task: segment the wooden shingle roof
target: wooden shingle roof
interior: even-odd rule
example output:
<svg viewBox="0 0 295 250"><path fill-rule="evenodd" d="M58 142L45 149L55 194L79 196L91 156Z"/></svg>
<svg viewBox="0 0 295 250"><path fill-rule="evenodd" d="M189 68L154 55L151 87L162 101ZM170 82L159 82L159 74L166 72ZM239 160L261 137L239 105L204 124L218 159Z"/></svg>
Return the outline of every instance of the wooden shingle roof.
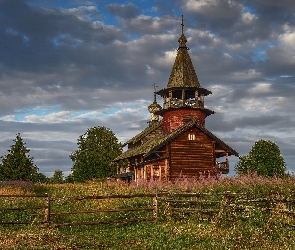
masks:
<svg viewBox="0 0 295 250"><path fill-rule="evenodd" d="M135 144L147 136L152 133L156 133L157 134L162 132L162 121L157 121L159 122L155 122L149 126L140 133L135 136L126 142L122 144L123 147L129 144Z"/></svg>
<svg viewBox="0 0 295 250"><path fill-rule="evenodd" d="M159 133L142 144L140 146L129 149L113 160L116 161L126 159L131 157L140 156L146 157L158 150L158 149L179 136L194 126L195 126L201 131L218 144L220 148L226 151L230 155L239 156L237 152L205 128L199 125L196 119L192 118L192 119L177 129L168 134L164 134L163 132ZM151 129L147 128L139 134L127 142L132 142L137 140L145 134Z"/></svg>
<svg viewBox="0 0 295 250"><path fill-rule="evenodd" d="M177 55L170 75L168 83L167 88L184 87L190 87L201 88L201 86L196 73L192 62L188 52L188 48L186 46L186 41L187 41L183 33L179 39L180 46L179 44L179 46Z"/></svg>
<svg viewBox="0 0 295 250"><path fill-rule="evenodd" d="M202 88L197 76L196 72L190 57L186 44L187 40L183 33L178 40L179 44L178 50L170 76L168 82L167 87L159 91L156 93L162 96L169 90L185 89L190 90L188 89L198 90L200 94L204 94L206 96L213 93L205 88Z"/></svg>

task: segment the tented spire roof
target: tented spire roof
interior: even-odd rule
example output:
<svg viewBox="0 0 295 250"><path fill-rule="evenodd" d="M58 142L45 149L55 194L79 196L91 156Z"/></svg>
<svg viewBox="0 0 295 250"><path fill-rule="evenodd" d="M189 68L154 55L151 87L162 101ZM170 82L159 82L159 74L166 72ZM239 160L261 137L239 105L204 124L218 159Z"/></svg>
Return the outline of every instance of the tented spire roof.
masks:
<svg viewBox="0 0 295 250"><path fill-rule="evenodd" d="M194 68L193 64L189 55L187 46L186 45L187 40L184 34L182 33L178 41L179 42L179 46L178 51L169 79L168 83L167 88L187 88L185 87L192 88L190 87L197 88L201 88L201 86Z"/></svg>

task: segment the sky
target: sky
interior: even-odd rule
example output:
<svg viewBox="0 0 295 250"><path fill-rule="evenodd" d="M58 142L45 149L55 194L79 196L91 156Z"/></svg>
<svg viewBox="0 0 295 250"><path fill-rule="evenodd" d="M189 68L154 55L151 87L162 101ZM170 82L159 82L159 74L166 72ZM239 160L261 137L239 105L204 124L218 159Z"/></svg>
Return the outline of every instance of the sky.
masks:
<svg viewBox="0 0 295 250"><path fill-rule="evenodd" d="M233 148L241 155L247 155L256 141L262 139L273 141L278 145L286 162L288 171L295 172L295 116L294 112L295 80L295 0L139 0L135 1L73 0L0 0L0 156L6 155L16 136L19 132L40 172L50 177L56 169L62 170L66 175L70 173L72 165L69 155L78 149L77 139L91 127L103 126L112 130L120 142L124 142L143 130L151 117L146 107L153 102L153 84L158 85L158 90L166 87L177 52L178 39L181 34L181 15L184 15L184 33L188 40L189 53L202 87L211 90L213 94L206 97L205 106L216 113L206 118L206 128ZM230 176L235 174L233 168L239 158L232 156L230 160ZM163 100L158 95L157 102L163 105Z"/></svg>

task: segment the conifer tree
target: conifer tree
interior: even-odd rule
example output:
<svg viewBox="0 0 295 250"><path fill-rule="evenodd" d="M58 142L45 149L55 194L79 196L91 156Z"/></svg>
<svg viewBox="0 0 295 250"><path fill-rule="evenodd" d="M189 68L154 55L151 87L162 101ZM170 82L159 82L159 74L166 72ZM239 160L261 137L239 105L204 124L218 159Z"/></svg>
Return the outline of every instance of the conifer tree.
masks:
<svg viewBox="0 0 295 250"><path fill-rule="evenodd" d="M30 150L26 147L19 133L17 133L15 141L14 139L15 144L11 146L10 150L7 151L10 152L6 155L1 157L2 162L0 165L0 180L17 180L30 181L34 181L37 176L38 167L34 165L33 161L33 157L30 157L29 154Z"/></svg>

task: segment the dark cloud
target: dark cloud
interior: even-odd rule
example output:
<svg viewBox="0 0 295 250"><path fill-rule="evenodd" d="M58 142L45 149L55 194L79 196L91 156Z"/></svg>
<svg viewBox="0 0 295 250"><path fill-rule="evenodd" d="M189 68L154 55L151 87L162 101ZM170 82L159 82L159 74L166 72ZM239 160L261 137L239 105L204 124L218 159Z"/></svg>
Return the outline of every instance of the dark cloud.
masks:
<svg viewBox="0 0 295 250"><path fill-rule="evenodd" d="M132 19L122 19L121 22L122 24L129 32L137 34L161 34L166 33L166 31L175 27L175 25L176 19L172 17L168 16L164 16L161 18L154 18L150 16L147 16L141 15L137 17Z"/></svg>
<svg viewBox="0 0 295 250"><path fill-rule="evenodd" d="M265 19L272 21L284 23L290 21L290 18L294 20L294 16L295 15L291 14L295 12L295 6L293 1L291 0L283 0L279 1L273 0L266 1L262 0L245 0L247 1L243 1L243 4L248 7L255 13Z"/></svg>
<svg viewBox="0 0 295 250"><path fill-rule="evenodd" d="M112 14L119 17L126 19L129 19L134 18L140 14L141 12L141 10L136 6L134 4L128 3L127 5L111 4L105 6L108 11Z"/></svg>
<svg viewBox="0 0 295 250"><path fill-rule="evenodd" d="M107 50L101 47L116 41L124 39L125 35L120 31L111 26L107 26L100 22L91 23L77 17L73 11L66 12L55 9L44 9L29 6L22 1L2 1L0 7L1 13L5 13L3 20L4 25L1 25L0 32L1 52L0 61L2 65L10 69L26 71L41 72L47 72L52 73L59 69L68 70L70 65L80 67L83 62L85 67L89 64L94 65L94 55L96 55L95 61L105 59Z"/></svg>
<svg viewBox="0 0 295 250"><path fill-rule="evenodd" d="M270 1L265 1L247 0L242 2L237 0L228 1L222 0L205 1L201 0L197 1L189 0L185 2L183 9L195 20L194 25L199 29L208 30L222 37L231 43L233 42L240 43L244 43L252 39L254 44L259 41L263 42L267 42L270 37L274 35L274 31L278 30L279 31L283 29L282 25L289 23L294 23L295 18L293 14L295 8L292 0L278 1L274 0Z"/></svg>
<svg viewBox="0 0 295 250"><path fill-rule="evenodd" d="M212 90L213 94L206 98L206 105L217 112L206 119L206 127L236 150L242 155L247 154L256 140L263 138L272 140L278 143L290 169L295 170L294 161L294 108L293 101L295 93L294 80L295 7L293 0L271 1L255 0L233 1L213 0L155 1L148 5L146 1L125 1L121 3L109 1L0 0L0 155L5 155L16 135L19 131L31 149L31 153L42 172L50 173L57 169L69 171L72 166L68 155L76 149L76 141L89 127L104 126L112 129L123 143L147 126L149 115L146 108L153 99L153 82L161 88L166 87L178 47L178 38L181 32L181 15L184 14L185 27L184 31L188 41L189 52L202 87ZM162 103L161 97L157 97L158 102ZM238 159L231 159L232 164Z"/></svg>
<svg viewBox="0 0 295 250"><path fill-rule="evenodd" d="M211 120L207 124L208 129L215 131L226 132L233 131L237 129L243 129L247 128L260 129L265 131L270 130L274 128L278 128L276 130L288 129L293 122L289 117L277 115L268 115L250 116L252 117L244 116L241 118L229 120L225 114L215 114L207 120Z"/></svg>

